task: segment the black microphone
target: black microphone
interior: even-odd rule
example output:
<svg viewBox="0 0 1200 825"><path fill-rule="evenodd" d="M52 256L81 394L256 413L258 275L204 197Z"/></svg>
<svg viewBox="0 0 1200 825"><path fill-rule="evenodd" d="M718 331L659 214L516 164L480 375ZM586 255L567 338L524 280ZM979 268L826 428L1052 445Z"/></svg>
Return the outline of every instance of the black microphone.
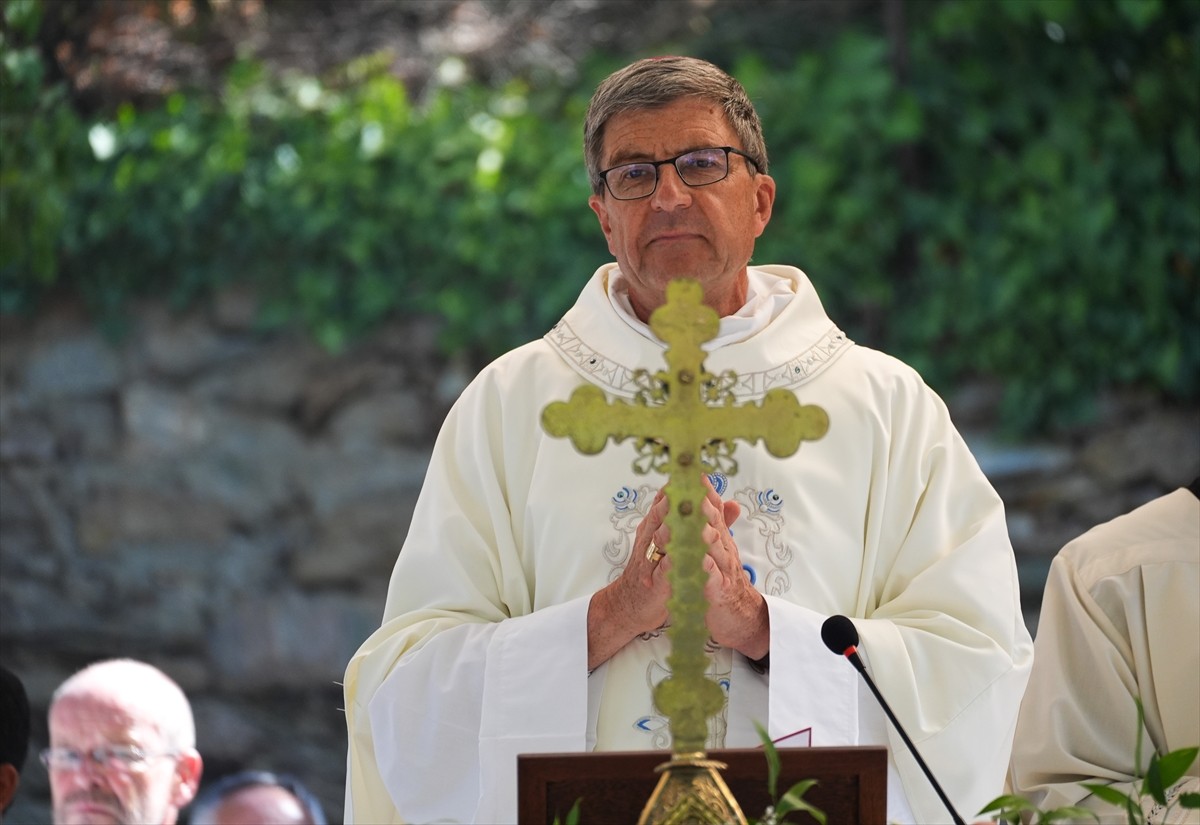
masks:
<svg viewBox="0 0 1200 825"><path fill-rule="evenodd" d="M965 825L941 787L867 672L857 650L859 635L852 621L843 615L832 615L824 622L821 629L821 637L826 646L836 654L845 656L861 675L922 770L951 816L955 825Z"/></svg>

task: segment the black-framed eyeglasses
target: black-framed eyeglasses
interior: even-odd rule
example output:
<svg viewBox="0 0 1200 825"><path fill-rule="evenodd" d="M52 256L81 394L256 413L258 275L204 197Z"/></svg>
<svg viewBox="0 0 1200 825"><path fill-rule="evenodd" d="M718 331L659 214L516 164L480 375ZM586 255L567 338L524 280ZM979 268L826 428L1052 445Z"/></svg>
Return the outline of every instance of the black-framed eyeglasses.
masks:
<svg viewBox="0 0 1200 825"><path fill-rule="evenodd" d="M612 167L599 173L599 178L607 187L612 196L619 200L632 200L648 197L656 191L660 175L659 168L667 164L673 164L684 184L693 187L706 186L723 180L729 175L729 154L736 154L758 167L758 163L749 155L735 148L726 146L696 149L666 160L629 163Z"/></svg>
<svg viewBox="0 0 1200 825"><path fill-rule="evenodd" d="M45 748L39 754L40 761L50 770L69 771L81 771L87 761L100 768L121 773L132 773L142 771L150 761L157 758L179 756L177 752L171 751L152 753L131 745L102 745L89 749L83 750L71 748Z"/></svg>

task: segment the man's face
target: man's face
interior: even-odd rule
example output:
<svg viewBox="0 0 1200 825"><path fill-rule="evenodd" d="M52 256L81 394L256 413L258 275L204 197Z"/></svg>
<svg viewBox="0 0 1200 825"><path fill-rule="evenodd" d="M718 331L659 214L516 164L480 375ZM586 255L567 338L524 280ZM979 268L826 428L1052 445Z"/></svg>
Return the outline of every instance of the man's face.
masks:
<svg viewBox="0 0 1200 825"><path fill-rule="evenodd" d="M738 155L730 155L728 178L699 188L684 184L672 164L658 167L658 186L651 196L636 200L616 200L609 191L589 197L589 205L598 217L609 247L629 282L631 303L643 319L664 301L668 281L686 276L699 281L705 290L706 302L724 316L740 308L745 297L745 270L756 240L769 221L775 190L773 179L763 174L752 175L750 162ZM663 160L695 149L728 146L743 149L718 104L697 98L684 98L662 107L624 112L611 118L604 128L601 170L629 162Z"/></svg>
<svg viewBox="0 0 1200 825"><path fill-rule="evenodd" d="M189 755L164 755L168 748L159 730L145 718L146 709L124 707L113 697L89 693L62 696L49 711L50 744L52 748L68 748L83 752L85 756L77 768L50 767L51 793L55 822L61 825L82 825L124 823L158 825L174 823L180 807L189 800L195 786L188 788ZM110 746L135 746L150 757L142 764L128 767L97 763L88 756L95 748Z"/></svg>

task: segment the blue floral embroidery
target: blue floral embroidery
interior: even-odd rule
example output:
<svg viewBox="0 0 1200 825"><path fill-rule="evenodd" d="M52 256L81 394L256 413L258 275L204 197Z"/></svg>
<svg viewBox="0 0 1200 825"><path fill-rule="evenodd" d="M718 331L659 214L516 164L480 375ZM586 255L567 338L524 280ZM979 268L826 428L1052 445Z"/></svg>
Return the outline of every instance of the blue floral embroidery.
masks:
<svg viewBox="0 0 1200 825"><path fill-rule="evenodd" d="M620 489L612 498L614 509L619 512L624 512L635 506L638 498L638 492L626 486Z"/></svg>
<svg viewBox="0 0 1200 825"><path fill-rule="evenodd" d="M719 472L709 473L708 478L715 490L719 495L723 495L729 484L728 477L723 473Z"/></svg>
<svg viewBox="0 0 1200 825"><path fill-rule="evenodd" d="M666 721L663 717L649 716L645 716L636 721L635 726L640 729L647 732L654 733L663 729L666 725Z"/></svg>
<svg viewBox="0 0 1200 825"><path fill-rule="evenodd" d="M723 689L725 693L729 693L731 685L731 680L727 678L722 678L717 681L718 685Z"/></svg>
<svg viewBox="0 0 1200 825"><path fill-rule="evenodd" d="M738 522L738 534L750 544L741 548L743 560L753 562L754 568L745 568L756 588L767 594L780 595L789 591L792 584L788 570L794 557L794 551L783 540L785 521L783 513L784 499L774 488L757 489L748 486L739 490L732 496L742 507L742 517Z"/></svg>
<svg viewBox="0 0 1200 825"><path fill-rule="evenodd" d="M618 578L629 559L635 538L637 525L647 513L655 491L651 486L643 484L635 487L626 485L621 486L611 498L612 510L610 521L614 529L614 536L605 543L603 550L604 559L611 565L608 577L610 582Z"/></svg>
<svg viewBox="0 0 1200 825"><path fill-rule="evenodd" d="M768 513L776 514L780 512L783 504L782 498L772 489L758 492L757 498L760 509Z"/></svg>

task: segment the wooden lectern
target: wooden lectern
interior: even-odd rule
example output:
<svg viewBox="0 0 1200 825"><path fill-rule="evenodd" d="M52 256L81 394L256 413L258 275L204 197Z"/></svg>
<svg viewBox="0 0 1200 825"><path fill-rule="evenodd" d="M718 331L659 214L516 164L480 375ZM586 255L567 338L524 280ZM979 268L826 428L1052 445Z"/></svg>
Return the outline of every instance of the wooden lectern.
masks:
<svg viewBox="0 0 1200 825"><path fill-rule="evenodd" d="M581 825L630 825L637 822L660 777L654 769L670 760L670 752L660 751L526 754L518 755L518 825L551 825L557 817L561 824L576 801L580 801ZM803 779L816 779L817 783L803 798L827 814L827 824L882 825L886 822L887 749L883 747L838 747L780 748L781 769L777 789L780 793ZM720 772L748 819L761 819L768 803L766 755L761 748L711 750L706 757L728 765ZM794 822L815 822L806 815L793 815Z"/></svg>

